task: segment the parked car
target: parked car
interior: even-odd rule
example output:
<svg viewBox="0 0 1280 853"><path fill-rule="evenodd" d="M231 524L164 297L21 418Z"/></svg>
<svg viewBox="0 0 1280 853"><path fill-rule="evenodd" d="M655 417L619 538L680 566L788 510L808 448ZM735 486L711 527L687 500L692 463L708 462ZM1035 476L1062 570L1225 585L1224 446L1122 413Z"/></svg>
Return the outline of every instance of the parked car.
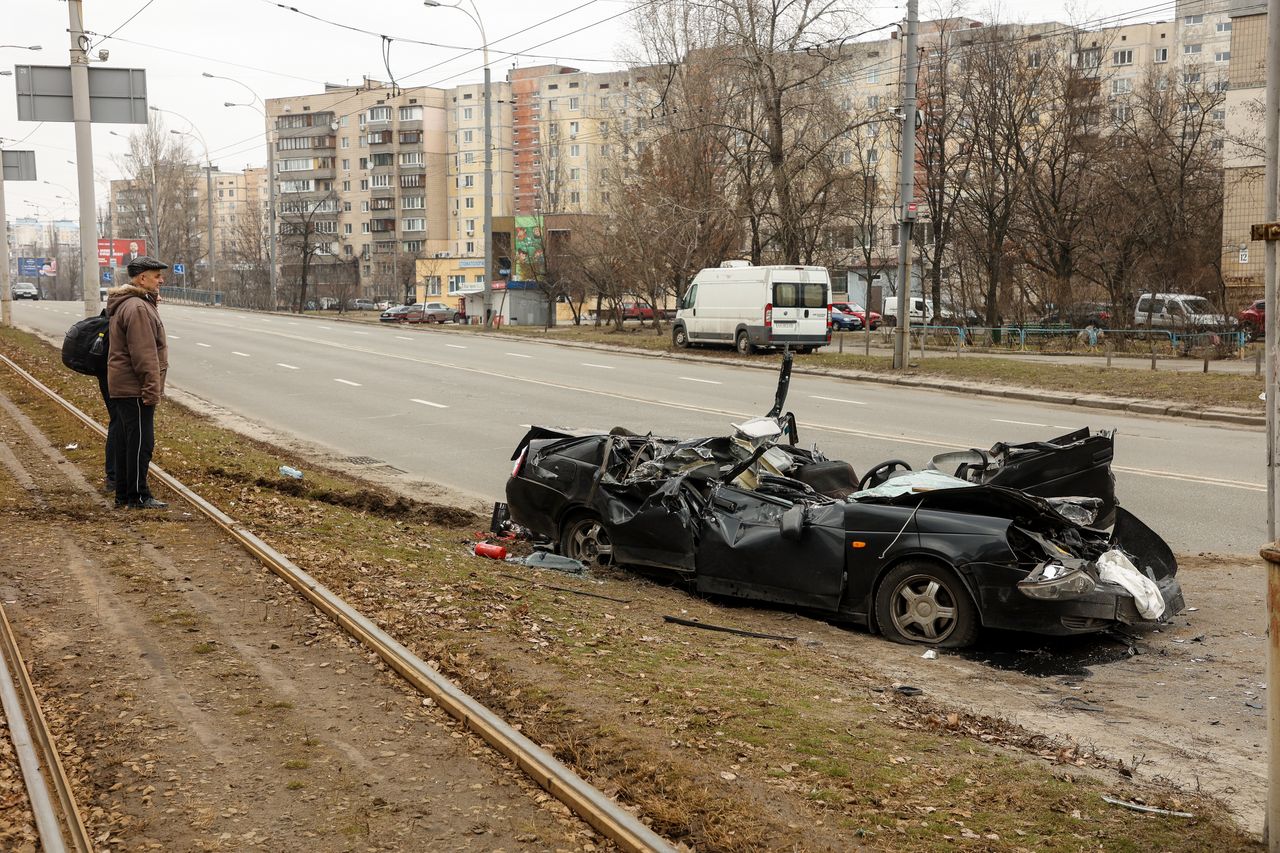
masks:
<svg viewBox="0 0 1280 853"><path fill-rule="evenodd" d="M420 303L411 306L411 310L404 315L402 322L435 324L449 322L459 322L462 316L459 311L445 303L437 302L429 302L424 304Z"/></svg>
<svg viewBox="0 0 1280 853"><path fill-rule="evenodd" d="M828 270L824 267L783 265L758 267L739 261L730 261L717 268L704 269L697 273L685 294L673 324L673 343L680 349L695 344L732 345L741 354L748 355L760 348L780 348L788 346L803 354L829 343L831 329L828 308L832 299Z"/></svg>
<svg viewBox="0 0 1280 853"><path fill-rule="evenodd" d="M375 302L375 308L380 311L384 311L396 306L395 302L391 300L384 300L386 299Z"/></svg>
<svg viewBox="0 0 1280 853"><path fill-rule="evenodd" d="M348 310L377 310L373 300L365 298L356 298L348 301L347 306Z"/></svg>
<svg viewBox="0 0 1280 853"><path fill-rule="evenodd" d="M1260 299L1253 302L1238 314L1238 321L1242 330L1246 332L1252 340L1259 338L1265 333L1265 313L1266 305L1265 300Z"/></svg>
<svg viewBox="0 0 1280 853"><path fill-rule="evenodd" d="M517 444L505 497L510 520L553 544L561 554L591 564L609 564L675 576L696 591L803 609L870 627L899 642L954 647L970 644L983 627L1062 635L1103 631L1121 624L1167 621L1184 607L1176 561L1166 542L1116 502L1112 469L1114 433L1084 429L1043 441L940 454L918 472L897 458L876 464L858 478L852 466L800 445L794 416L783 414L792 361L789 351L783 357L774 405L766 415L735 424L733 434L680 440L616 426L609 434L533 426Z"/></svg>
<svg viewBox="0 0 1280 853"><path fill-rule="evenodd" d="M38 301L41 297L38 289L35 285L25 282L21 282L11 285L11 299L29 299Z"/></svg>
<svg viewBox="0 0 1280 853"><path fill-rule="evenodd" d="M863 320L861 316L841 308L842 303L832 304L830 321L833 330L842 331L860 331L863 327Z"/></svg>
<svg viewBox="0 0 1280 853"><path fill-rule="evenodd" d="M420 310L422 306L418 305L404 305L392 307L385 310L379 315L379 322L404 322L404 316L416 308Z"/></svg>
<svg viewBox="0 0 1280 853"><path fill-rule="evenodd" d="M935 311L932 303L920 297L911 297L910 321L911 325L924 325L933 323L935 318ZM897 312L897 297L887 297L884 301L883 310L885 323L890 326L896 326L898 321Z"/></svg>
<svg viewBox="0 0 1280 853"><path fill-rule="evenodd" d="M1074 329L1081 329L1093 326L1100 328L1112 328L1112 308L1108 303L1094 302L1083 302L1064 306L1053 310L1040 317L1039 324L1045 326L1063 326Z"/></svg>
<svg viewBox="0 0 1280 853"><path fill-rule="evenodd" d="M1143 293L1134 308L1134 325L1140 328L1145 327L1167 329L1224 330L1232 326L1232 321L1217 311L1209 300L1202 296L1186 294L1164 293Z"/></svg>
<svg viewBox="0 0 1280 853"><path fill-rule="evenodd" d="M839 302L833 304L832 308L854 316L865 326L868 322L869 317L870 328L873 332L880 327L883 317L878 313L873 311L869 312L862 306L856 303Z"/></svg>

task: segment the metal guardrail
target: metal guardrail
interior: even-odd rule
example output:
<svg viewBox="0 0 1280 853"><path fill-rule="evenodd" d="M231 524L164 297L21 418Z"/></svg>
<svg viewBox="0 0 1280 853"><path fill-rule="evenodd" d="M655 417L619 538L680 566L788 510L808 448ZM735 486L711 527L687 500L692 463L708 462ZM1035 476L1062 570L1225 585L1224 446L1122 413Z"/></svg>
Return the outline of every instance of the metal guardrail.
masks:
<svg viewBox="0 0 1280 853"><path fill-rule="evenodd" d="M1107 329L1095 327L1077 328L1061 326L1026 326L1006 325L993 327L940 325L914 326L910 328L912 347L962 351L1068 353L1078 352L1097 353L1108 351L1119 354L1180 356L1196 354L1219 358L1236 356L1248 341L1248 333L1239 330L1227 331L1181 332L1164 329Z"/></svg>
<svg viewBox="0 0 1280 853"><path fill-rule="evenodd" d="M160 295L163 301L203 305L220 306L224 304L224 292L191 288L167 286L161 286Z"/></svg>

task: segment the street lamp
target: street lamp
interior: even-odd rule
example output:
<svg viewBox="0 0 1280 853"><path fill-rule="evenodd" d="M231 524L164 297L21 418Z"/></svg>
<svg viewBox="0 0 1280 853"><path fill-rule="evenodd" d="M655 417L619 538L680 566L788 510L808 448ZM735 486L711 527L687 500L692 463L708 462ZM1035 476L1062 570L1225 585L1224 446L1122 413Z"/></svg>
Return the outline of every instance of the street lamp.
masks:
<svg viewBox="0 0 1280 853"><path fill-rule="evenodd" d="M248 91L256 102L244 104L224 101L224 107L246 107L257 110L262 116L267 127L267 156L269 203L269 270L270 310L275 311L277 307L277 288L278 282L277 259L277 244L278 240L274 158L275 141L271 133L272 128L267 117L264 102L254 89L240 81L233 78L214 74L206 71L201 74L206 78L224 80L235 83Z"/></svg>
<svg viewBox="0 0 1280 853"><path fill-rule="evenodd" d="M213 212L213 194L212 165L207 144L202 134L190 119L174 111L151 106L148 109L159 112L168 112L181 118L191 126L191 131L180 131L172 128L169 133L182 136L192 136L200 141L205 153L206 165L206 186L208 233L209 284L212 290L216 285L216 259L215 236L215 222Z"/></svg>
<svg viewBox="0 0 1280 853"><path fill-rule="evenodd" d="M424 0L424 6L453 8L467 15L478 27L482 43L482 53L484 65L484 175L483 179L484 199L483 213L484 243L484 276L483 287L484 325L487 330L492 327L492 279L493 257L492 211L492 171L491 80L488 40L474 0L469 0L474 13L468 11L461 5L444 4L434 0Z"/></svg>
<svg viewBox="0 0 1280 853"><path fill-rule="evenodd" d="M37 44L38 45L31 45L27 46L19 45L0 45L0 49L6 48L21 49L23 50L38 51L42 50L42 46Z"/></svg>

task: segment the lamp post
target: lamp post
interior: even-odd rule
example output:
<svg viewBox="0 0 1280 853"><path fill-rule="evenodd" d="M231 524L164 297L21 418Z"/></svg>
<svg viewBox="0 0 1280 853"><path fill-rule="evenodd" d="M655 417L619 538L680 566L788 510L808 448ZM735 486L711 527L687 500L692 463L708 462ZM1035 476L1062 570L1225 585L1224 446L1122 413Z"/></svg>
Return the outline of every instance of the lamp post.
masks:
<svg viewBox="0 0 1280 853"><path fill-rule="evenodd" d="M484 325L486 329L492 328L492 291L493 245L492 222L492 136L491 113L491 75L487 36L474 0L470 1L474 14L460 5L443 4L435 0L424 0L424 6L453 8L466 14L478 27L482 43L482 53L484 65L484 87L483 92L484 108L484 166L483 187L484 273L483 289Z"/></svg>
<svg viewBox="0 0 1280 853"><path fill-rule="evenodd" d="M215 235L215 221L213 213L213 187L212 174L213 168L207 144L202 134L190 119L174 111L151 106L150 109L157 112L168 112L181 118L190 125L191 131L170 130L171 135L188 136L199 140L204 150L206 163L206 188L209 274L209 283L210 289L216 289L216 258Z"/></svg>
<svg viewBox="0 0 1280 853"><path fill-rule="evenodd" d="M230 77L202 72L203 77L236 83L248 91L257 103L242 104L224 101L224 107L246 107L257 110L263 117L267 127L267 157L269 204L269 269L270 310L275 312L277 305L278 271L277 266L277 246L278 238L274 156L275 142L265 109L265 104L255 90L243 82Z"/></svg>
<svg viewBox="0 0 1280 853"><path fill-rule="evenodd" d="M42 50L42 45L30 45L26 46L22 45L11 45L7 44L5 45L0 45L0 49L8 48L19 49L34 51L38 51Z"/></svg>

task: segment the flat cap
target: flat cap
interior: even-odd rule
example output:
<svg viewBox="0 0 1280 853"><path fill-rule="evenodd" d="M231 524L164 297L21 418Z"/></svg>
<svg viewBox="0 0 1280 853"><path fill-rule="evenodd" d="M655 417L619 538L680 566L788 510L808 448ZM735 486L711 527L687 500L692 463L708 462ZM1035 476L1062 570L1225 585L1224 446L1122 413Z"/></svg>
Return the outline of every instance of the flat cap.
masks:
<svg viewBox="0 0 1280 853"><path fill-rule="evenodd" d="M143 272L151 270L167 270L170 266L149 256L141 256L131 261L127 266L127 272L130 278L135 277Z"/></svg>

